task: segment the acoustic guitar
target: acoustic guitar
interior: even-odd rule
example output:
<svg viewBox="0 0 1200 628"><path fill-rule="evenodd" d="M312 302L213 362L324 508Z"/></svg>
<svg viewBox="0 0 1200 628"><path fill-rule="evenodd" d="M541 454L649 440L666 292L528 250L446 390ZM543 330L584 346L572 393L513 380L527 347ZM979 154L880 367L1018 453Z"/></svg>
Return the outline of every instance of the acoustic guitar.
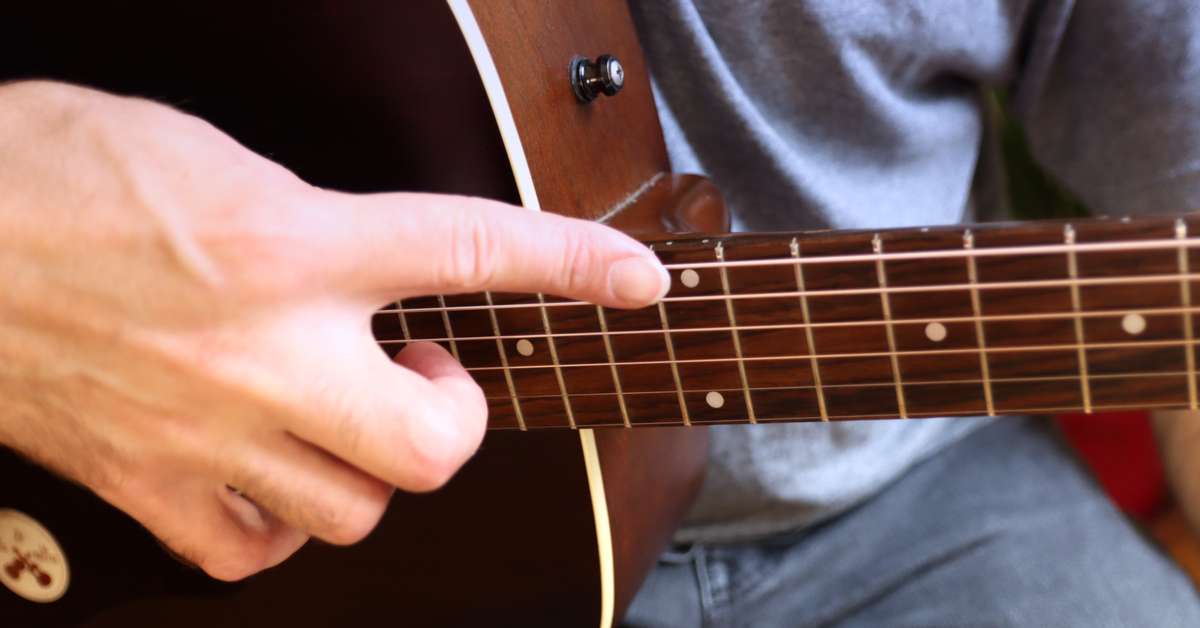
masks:
<svg viewBox="0 0 1200 628"><path fill-rule="evenodd" d="M12 3L0 9L0 80L47 77L158 99L201 116L316 185L353 191L412 190L473 194L606 222L651 242L672 273L672 289L660 306L624 312L542 295L487 294L420 297L382 307L372 321L381 349L392 354L414 339L439 341L474 374L488 396L491 429L480 452L446 488L430 495L397 495L376 532L352 548L312 543L283 565L238 583L219 583L172 557L140 526L90 493L6 452L0 460L0 626L457 626L610 626L618 621L700 485L707 452L706 425L1047 412L1197 406L1194 310L1197 220L1191 216L878 231L730 235L719 192L700 177L671 174L643 60L625 3L566 0L312 0L304 2L206 2Z"/></svg>

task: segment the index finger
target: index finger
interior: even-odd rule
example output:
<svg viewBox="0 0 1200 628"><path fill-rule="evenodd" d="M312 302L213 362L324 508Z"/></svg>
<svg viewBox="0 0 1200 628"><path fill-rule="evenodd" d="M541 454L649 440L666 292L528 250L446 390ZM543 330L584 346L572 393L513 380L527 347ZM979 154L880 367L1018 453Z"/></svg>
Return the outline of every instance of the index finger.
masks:
<svg viewBox="0 0 1200 628"><path fill-rule="evenodd" d="M335 198L339 210L337 234L329 234L327 267L344 287L388 300L410 295L494 291L553 294L613 307L642 307L658 301L669 289L670 277L649 248L608 226L526 209L491 200L451 195L406 193L355 195L321 192Z"/></svg>

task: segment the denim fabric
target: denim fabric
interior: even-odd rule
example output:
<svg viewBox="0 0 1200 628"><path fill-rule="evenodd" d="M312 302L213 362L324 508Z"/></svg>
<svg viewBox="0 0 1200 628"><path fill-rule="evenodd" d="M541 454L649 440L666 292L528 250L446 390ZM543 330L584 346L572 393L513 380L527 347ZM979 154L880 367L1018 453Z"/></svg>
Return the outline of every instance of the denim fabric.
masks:
<svg viewBox="0 0 1200 628"><path fill-rule="evenodd" d="M1007 88L1035 155L1050 173L1098 213L1180 212L1200 206L1200 3L1195 0L634 0L631 5L650 68L672 167L677 171L705 173L720 187L733 212L735 229L870 228L952 223L972 219L972 180L985 137L980 92L986 88ZM963 436L977 422L921 420L714 427L706 482L675 540L707 543L748 541L819 522L855 506L921 460Z"/></svg>
<svg viewBox="0 0 1200 628"><path fill-rule="evenodd" d="M630 627L747 626L940 626L1173 627L1200 626L1200 599L1187 578L1131 525L1112 505L1041 420L1007 418L980 429L917 466L877 496L834 519L794 534L776 536L750 543L694 545L666 553L635 600L623 624Z"/></svg>

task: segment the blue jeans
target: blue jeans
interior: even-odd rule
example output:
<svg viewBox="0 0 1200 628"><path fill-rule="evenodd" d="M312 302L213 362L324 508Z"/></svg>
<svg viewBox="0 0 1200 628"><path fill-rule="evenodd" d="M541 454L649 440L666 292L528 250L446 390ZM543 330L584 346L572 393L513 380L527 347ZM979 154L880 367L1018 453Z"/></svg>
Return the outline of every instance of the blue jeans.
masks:
<svg viewBox="0 0 1200 628"><path fill-rule="evenodd" d="M1119 513L1042 420L1004 418L978 430L913 469L869 501L827 523L793 534L743 544L697 545L666 552L635 599L623 625L631 627L970 626L1141 627L1200 626L1200 599L1187 577Z"/></svg>

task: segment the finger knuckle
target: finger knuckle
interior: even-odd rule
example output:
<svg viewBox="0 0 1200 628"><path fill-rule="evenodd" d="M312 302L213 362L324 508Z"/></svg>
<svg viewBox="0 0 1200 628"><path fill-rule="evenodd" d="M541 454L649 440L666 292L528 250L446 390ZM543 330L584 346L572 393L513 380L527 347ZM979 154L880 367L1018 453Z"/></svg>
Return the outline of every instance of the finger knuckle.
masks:
<svg viewBox="0 0 1200 628"><path fill-rule="evenodd" d="M587 234L568 230L563 239L564 244L563 248L562 265L559 271L559 276L563 292L571 294L578 294L586 292L593 285L599 263L595 247Z"/></svg>
<svg viewBox="0 0 1200 628"><path fill-rule="evenodd" d="M369 447L370 417L365 413L361 403L357 403L354 391L332 377L324 377L312 382L310 386L311 393L307 398L309 402L306 406L295 408L297 422L318 425L324 424L331 426L333 436L344 456L355 458L360 456L364 447Z"/></svg>
<svg viewBox="0 0 1200 628"><path fill-rule="evenodd" d="M351 545L359 542L368 536L378 524L386 510L390 491L374 489L345 495L334 505L324 510L323 532L319 536L325 541L339 545Z"/></svg>
<svg viewBox="0 0 1200 628"><path fill-rule="evenodd" d="M263 570L269 565L268 545L266 541L248 538L237 541L227 541L219 548L202 550L176 547L172 548L185 559L198 567L215 579L230 582L242 580Z"/></svg>
<svg viewBox="0 0 1200 628"><path fill-rule="evenodd" d="M336 435L338 442L342 443L348 455L355 458L361 450L365 428L361 415L353 411L346 410L336 413Z"/></svg>
<svg viewBox="0 0 1200 628"><path fill-rule="evenodd" d="M498 254L494 237L490 233L484 220L478 217L468 216L459 220L454 231L450 236L448 243L449 248L444 271L439 279L447 291L460 292L473 291L491 283L496 273Z"/></svg>

